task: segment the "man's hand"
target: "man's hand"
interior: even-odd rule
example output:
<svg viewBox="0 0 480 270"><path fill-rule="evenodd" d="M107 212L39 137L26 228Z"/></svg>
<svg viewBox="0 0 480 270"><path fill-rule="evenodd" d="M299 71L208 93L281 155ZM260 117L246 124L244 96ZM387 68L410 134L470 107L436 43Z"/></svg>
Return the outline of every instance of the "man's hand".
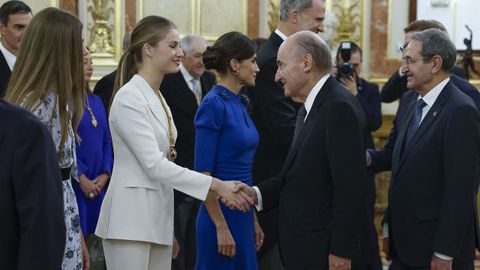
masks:
<svg viewBox="0 0 480 270"><path fill-rule="evenodd" d="M434 270L451 270L452 268L452 261L450 260L444 260L434 255L432 257L431 265L431 269Z"/></svg>
<svg viewBox="0 0 480 270"><path fill-rule="evenodd" d="M343 77L339 78L339 80L355 97L358 93L357 84L355 79L354 76L350 76L349 78L345 78Z"/></svg>
<svg viewBox="0 0 480 270"><path fill-rule="evenodd" d="M263 244L265 236L263 230L262 230L257 218L256 214L254 214L254 225L255 237L255 241L256 251L259 251Z"/></svg>
<svg viewBox="0 0 480 270"><path fill-rule="evenodd" d="M246 185L238 181L223 181L213 178L211 188L221 199L224 204L231 209L237 209L243 211L249 211L250 205L254 204L254 200L245 192L245 187Z"/></svg>
<svg viewBox="0 0 480 270"><path fill-rule="evenodd" d="M388 237L384 237L383 240L382 246L382 250L385 254L387 260L390 261L391 259L389 255L389 239Z"/></svg>
<svg viewBox="0 0 480 270"><path fill-rule="evenodd" d="M180 249L180 247L177 240L175 236L174 235L173 240L172 255L172 259L176 259L178 256Z"/></svg>
<svg viewBox="0 0 480 270"><path fill-rule="evenodd" d="M330 254L329 257L329 270L350 270L351 268L351 261L350 259L338 257L334 255Z"/></svg>

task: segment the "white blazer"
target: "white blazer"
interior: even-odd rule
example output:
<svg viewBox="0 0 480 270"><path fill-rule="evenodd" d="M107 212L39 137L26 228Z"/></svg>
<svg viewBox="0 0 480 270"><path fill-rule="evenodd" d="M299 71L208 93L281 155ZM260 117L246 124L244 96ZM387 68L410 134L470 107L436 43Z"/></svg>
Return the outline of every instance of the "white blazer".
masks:
<svg viewBox="0 0 480 270"><path fill-rule="evenodd" d="M119 90L114 99L111 107L109 121L114 151L114 160L113 171L108 190L102 204L99 218L95 233L100 237L106 239L117 239L149 242L166 245L172 245L174 208L173 188L201 200L205 200L213 178L181 167L166 158L169 146L167 117L158 97L148 83L140 75L134 75L132 79ZM177 132L174 126L175 139Z"/></svg>

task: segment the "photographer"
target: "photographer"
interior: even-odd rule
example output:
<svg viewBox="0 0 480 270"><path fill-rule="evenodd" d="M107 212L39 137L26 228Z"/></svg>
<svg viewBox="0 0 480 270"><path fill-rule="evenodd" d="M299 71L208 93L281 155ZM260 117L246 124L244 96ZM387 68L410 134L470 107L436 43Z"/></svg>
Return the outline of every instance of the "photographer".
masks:
<svg viewBox="0 0 480 270"><path fill-rule="evenodd" d="M378 85L368 82L359 76L361 70L362 58L362 50L355 42L345 41L340 44L337 51L336 58L336 68L335 77L356 97L364 111L367 121L367 129L365 139L366 148L370 148L374 149L373 139L371 133L379 128L382 122L381 113L381 98ZM382 268L377 240L377 235L374 223L374 209L376 197L376 192L373 172L369 173L368 182L368 191L367 204L366 208L368 221L367 222L368 226L362 229L362 235L365 236L362 240L365 247L365 254L372 254L369 256L360 254L359 259L352 262L354 268L363 269L373 269L378 270Z"/></svg>
<svg viewBox="0 0 480 270"><path fill-rule="evenodd" d="M369 133L379 129L382 123L381 110L381 98L378 85L369 82L359 76L361 71L362 57L362 50L356 43L348 41L344 41L340 45L337 51L336 58L336 77L359 101L365 113ZM367 148L374 148L373 140L371 134L368 134L366 144ZM348 47L348 44L350 48L343 48L341 46Z"/></svg>

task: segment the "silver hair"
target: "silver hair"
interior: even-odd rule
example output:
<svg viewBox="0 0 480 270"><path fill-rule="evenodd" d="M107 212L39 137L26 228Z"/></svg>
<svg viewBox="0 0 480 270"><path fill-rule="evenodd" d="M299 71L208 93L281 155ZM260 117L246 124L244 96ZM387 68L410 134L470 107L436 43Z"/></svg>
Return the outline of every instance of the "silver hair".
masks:
<svg viewBox="0 0 480 270"><path fill-rule="evenodd" d="M281 0L280 3L280 20L283 21L287 21L290 14L293 10L302 11L303 11L311 7L312 5L313 0ZM327 0L323 0L324 3Z"/></svg>
<svg viewBox="0 0 480 270"><path fill-rule="evenodd" d="M206 45L208 45L207 41L202 37L197 35L187 35L181 39L181 47L184 53L185 54L191 52L193 42L196 41L202 42Z"/></svg>
<svg viewBox="0 0 480 270"><path fill-rule="evenodd" d="M298 53L303 55L307 54L311 55L314 61L314 65L318 70L323 71L330 72L332 68L332 58L331 51L329 47L325 41L319 36L310 32L306 32L300 36L295 40L298 46L296 46Z"/></svg>
<svg viewBox="0 0 480 270"><path fill-rule="evenodd" d="M422 43L422 48L420 54L424 57L424 61L428 59L432 59L436 55L440 56L443 60L442 69L450 73L454 66L456 62L457 51L455 46L448 36L446 32L435 28L431 28L423 31L414 33L410 36L410 40L416 40Z"/></svg>

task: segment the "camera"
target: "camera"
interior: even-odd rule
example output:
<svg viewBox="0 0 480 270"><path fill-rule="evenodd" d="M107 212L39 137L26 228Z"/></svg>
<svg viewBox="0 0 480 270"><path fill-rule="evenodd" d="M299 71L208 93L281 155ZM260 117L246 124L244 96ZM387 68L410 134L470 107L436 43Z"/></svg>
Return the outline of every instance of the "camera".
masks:
<svg viewBox="0 0 480 270"><path fill-rule="evenodd" d="M340 54L343 61L342 65L341 63L336 65L337 71L337 78L348 78L354 75L354 70L353 65L349 63L351 55L351 50L352 46L351 42L347 41L343 41L340 45Z"/></svg>

